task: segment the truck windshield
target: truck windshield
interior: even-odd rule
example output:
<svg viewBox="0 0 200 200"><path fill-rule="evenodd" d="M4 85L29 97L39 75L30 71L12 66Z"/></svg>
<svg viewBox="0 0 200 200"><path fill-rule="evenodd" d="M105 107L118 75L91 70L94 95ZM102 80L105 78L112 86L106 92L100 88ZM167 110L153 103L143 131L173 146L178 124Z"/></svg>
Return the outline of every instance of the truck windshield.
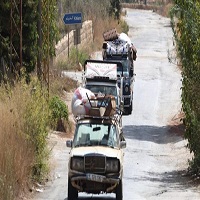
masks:
<svg viewBox="0 0 200 200"><path fill-rule="evenodd" d="M93 84L94 85L90 85L86 84L86 88L93 92L93 93L98 94L100 93L106 95L112 95L114 96L116 101L116 105L119 106L119 100L117 88L116 86L95 85Z"/></svg>
<svg viewBox="0 0 200 200"><path fill-rule="evenodd" d="M86 85L86 88L93 92L94 93L98 94L99 93L105 94L105 95L109 94L110 95L117 96L117 88L113 86L96 85Z"/></svg>
<svg viewBox="0 0 200 200"><path fill-rule="evenodd" d="M79 124L77 125L74 137L74 142L73 140L74 147L85 146L107 146L113 148L118 148L119 146L119 139L118 134L116 128L116 126L112 124L100 124L82 123L84 124Z"/></svg>

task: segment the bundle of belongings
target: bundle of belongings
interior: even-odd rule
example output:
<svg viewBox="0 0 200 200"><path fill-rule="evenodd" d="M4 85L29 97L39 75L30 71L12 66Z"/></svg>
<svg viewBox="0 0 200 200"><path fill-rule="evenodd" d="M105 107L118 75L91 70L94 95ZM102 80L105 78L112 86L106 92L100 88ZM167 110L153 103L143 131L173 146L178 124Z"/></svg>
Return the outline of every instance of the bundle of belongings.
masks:
<svg viewBox="0 0 200 200"><path fill-rule="evenodd" d="M124 52L119 52L120 48L123 51L125 51L127 48L127 53L130 52L131 54L130 56L132 60L136 60L137 56L137 51L127 34L122 32L123 33L118 34L115 28L113 29L112 29L103 33L103 37L105 42L103 44L103 49L108 49L107 54L111 53L114 54L118 54L123 53ZM111 50L115 50L116 51L115 53Z"/></svg>
<svg viewBox="0 0 200 200"><path fill-rule="evenodd" d="M72 98L71 106L72 112L75 117L84 115L97 116L110 116L115 114L116 110L116 102L115 97L111 95L99 96L95 96L95 94L89 90L85 88L81 87L78 87L75 91Z"/></svg>

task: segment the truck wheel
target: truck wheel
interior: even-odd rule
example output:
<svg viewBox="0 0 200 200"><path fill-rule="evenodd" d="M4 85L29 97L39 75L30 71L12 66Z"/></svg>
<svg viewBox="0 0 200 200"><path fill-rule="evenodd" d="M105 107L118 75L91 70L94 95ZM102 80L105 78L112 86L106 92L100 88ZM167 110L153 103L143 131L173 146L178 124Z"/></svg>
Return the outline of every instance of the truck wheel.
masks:
<svg viewBox="0 0 200 200"><path fill-rule="evenodd" d="M68 200L76 200L78 197L78 191L72 186L71 181L72 180L68 179Z"/></svg>
<svg viewBox="0 0 200 200"><path fill-rule="evenodd" d="M116 200L123 200L123 193L122 184L122 180L121 180L118 185L116 189Z"/></svg>

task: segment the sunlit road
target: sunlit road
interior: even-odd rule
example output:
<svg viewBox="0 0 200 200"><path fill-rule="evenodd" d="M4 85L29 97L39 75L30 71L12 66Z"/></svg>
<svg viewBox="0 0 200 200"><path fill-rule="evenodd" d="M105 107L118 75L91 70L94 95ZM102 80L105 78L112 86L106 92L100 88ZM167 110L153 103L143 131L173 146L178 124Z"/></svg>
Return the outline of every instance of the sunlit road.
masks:
<svg viewBox="0 0 200 200"><path fill-rule="evenodd" d="M123 116L123 124L124 132L127 143L127 147L125 151L125 155L123 189L124 200L195 200L200 199L199 189L191 184L188 177L182 175L187 168L187 161L190 155L188 151L185 147L186 143L178 133L175 128L170 126L176 119L181 109L181 103L180 99L181 91L181 77L180 72L177 66L168 62L168 54L173 54L174 47L172 41L173 37L169 19L160 16L152 11L132 10L127 9L127 13L126 20L130 26L129 36L138 51L135 67L136 77L134 87L134 94L133 113L129 116ZM56 145L53 151L53 161L54 167L52 181L48 182L43 192L37 193L33 199L38 200L67 200L67 166L69 149L65 145L65 139L55 136L54 140ZM92 199L97 200L110 200L115 198L115 194L107 195L88 195L81 193L79 199L86 200Z"/></svg>

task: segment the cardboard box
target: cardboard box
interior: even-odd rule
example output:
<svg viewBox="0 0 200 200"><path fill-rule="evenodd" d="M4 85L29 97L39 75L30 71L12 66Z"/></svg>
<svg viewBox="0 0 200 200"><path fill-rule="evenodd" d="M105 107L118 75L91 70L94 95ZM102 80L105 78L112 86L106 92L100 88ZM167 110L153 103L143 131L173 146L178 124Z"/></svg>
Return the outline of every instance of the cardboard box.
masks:
<svg viewBox="0 0 200 200"><path fill-rule="evenodd" d="M92 107L89 111L89 115L92 116L100 116L100 117L104 116L106 108L105 107L95 108Z"/></svg>
<svg viewBox="0 0 200 200"><path fill-rule="evenodd" d="M108 101L107 104L108 102L105 113L104 112L104 116L111 116L115 114L116 112L116 102L115 97L110 95L111 96L107 96Z"/></svg>

